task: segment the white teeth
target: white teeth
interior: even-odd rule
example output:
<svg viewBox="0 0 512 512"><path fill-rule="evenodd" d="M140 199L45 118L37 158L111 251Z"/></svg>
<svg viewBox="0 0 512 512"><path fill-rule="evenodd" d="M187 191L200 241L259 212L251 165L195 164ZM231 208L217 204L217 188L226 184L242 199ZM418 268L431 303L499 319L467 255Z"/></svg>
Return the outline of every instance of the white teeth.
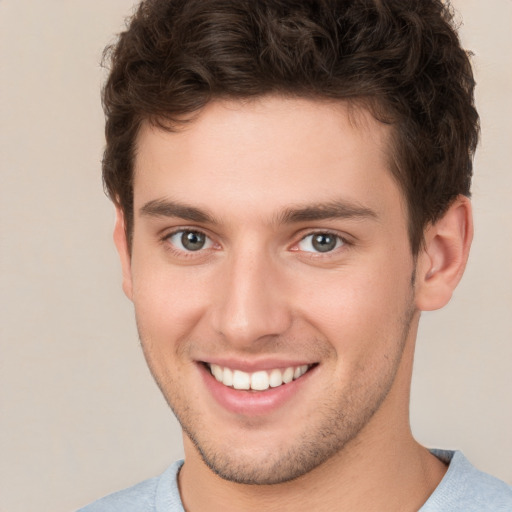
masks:
<svg viewBox="0 0 512 512"><path fill-rule="evenodd" d="M269 388L269 377L267 371L259 371L251 374L251 389L256 390L265 390Z"/></svg>
<svg viewBox="0 0 512 512"><path fill-rule="evenodd" d="M298 367L295 372L294 375L294 379L295 379L301 376L306 373L308 369L308 365L303 365L299 367ZM299 375L298 376L295 374L299 373Z"/></svg>
<svg viewBox="0 0 512 512"><path fill-rule="evenodd" d="M294 374L294 368L292 367L287 367L283 373L282 379L285 384L290 382L293 380Z"/></svg>
<svg viewBox="0 0 512 512"><path fill-rule="evenodd" d="M279 369L275 369L271 371L269 379L269 383L270 387L276 387L281 386L283 382L282 377L282 373Z"/></svg>
<svg viewBox="0 0 512 512"><path fill-rule="evenodd" d="M269 387L275 388L299 378L309 369L309 365L305 365L294 367L288 367L283 370L279 369L273 369L269 371L263 370L250 373L239 370L233 370L227 367L223 368L215 364L210 364L209 367L212 374L216 380L222 383L226 386L239 390L245 390L266 391Z"/></svg>
<svg viewBox="0 0 512 512"><path fill-rule="evenodd" d="M223 371L221 367L217 365L213 364L211 366L211 371L216 380L220 382L223 382Z"/></svg>
<svg viewBox="0 0 512 512"><path fill-rule="evenodd" d="M233 386L233 374L232 370L228 368L224 368L223 374L223 378L222 382L227 386Z"/></svg>
<svg viewBox="0 0 512 512"><path fill-rule="evenodd" d="M250 389L251 380L250 378L250 374L238 370L234 370L233 373L233 384L232 384L235 389L242 390L246 390Z"/></svg>

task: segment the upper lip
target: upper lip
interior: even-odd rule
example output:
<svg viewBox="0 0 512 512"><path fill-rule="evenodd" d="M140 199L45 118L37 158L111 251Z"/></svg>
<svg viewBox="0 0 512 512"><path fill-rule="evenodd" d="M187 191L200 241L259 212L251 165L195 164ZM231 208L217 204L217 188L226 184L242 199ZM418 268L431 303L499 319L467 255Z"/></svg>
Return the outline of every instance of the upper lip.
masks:
<svg viewBox="0 0 512 512"><path fill-rule="evenodd" d="M235 370L240 370L248 373L252 373L258 371L277 369L284 369L290 367L294 367L306 365L309 366L316 363L306 360L299 359L269 358L253 360L216 357L214 358L208 358L198 361L209 365L214 364L222 367L226 367Z"/></svg>

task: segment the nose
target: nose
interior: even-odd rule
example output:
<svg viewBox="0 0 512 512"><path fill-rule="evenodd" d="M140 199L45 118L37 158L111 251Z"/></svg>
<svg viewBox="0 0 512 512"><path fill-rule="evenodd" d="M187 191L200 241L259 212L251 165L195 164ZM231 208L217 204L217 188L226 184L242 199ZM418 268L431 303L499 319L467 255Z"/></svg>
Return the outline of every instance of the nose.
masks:
<svg viewBox="0 0 512 512"><path fill-rule="evenodd" d="M283 273L279 269L279 264L263 251L245 251L227 258L221 273L217 277L219 295L214 299L211 321L216 334L222 336L231 347L246 350L257 349L261 340L278 337L288 330L292 321L292 314L286 295Z"/></svg>

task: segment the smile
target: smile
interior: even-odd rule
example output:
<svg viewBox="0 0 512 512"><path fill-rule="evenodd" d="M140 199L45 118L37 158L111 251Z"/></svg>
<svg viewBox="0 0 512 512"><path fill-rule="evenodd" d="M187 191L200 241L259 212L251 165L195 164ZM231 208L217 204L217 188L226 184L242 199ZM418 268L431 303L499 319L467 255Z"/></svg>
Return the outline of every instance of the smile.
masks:
<svg viewBox="0 0 512 512"><path fill-rule="evenodd" d="M238 390L245 390L264 391L270 388L275 388L291 382L298 379L308 371L313 365L290 366L283 369L278 368L267 370L258 371L251 373L243 371L208 363L207 366L217 381L228 387Z"/></svg>

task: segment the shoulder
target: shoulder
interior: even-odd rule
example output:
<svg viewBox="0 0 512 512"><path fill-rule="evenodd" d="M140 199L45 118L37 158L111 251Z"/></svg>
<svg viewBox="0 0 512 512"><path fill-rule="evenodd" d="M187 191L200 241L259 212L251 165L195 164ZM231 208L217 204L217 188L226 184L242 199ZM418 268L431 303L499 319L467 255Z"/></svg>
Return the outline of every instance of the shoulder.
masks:
<svg viewBox="0 0 512 512"><path fill-rule="evenodd" d="M169 467L162 475L146 480L126 489L114 493L104 497L77 511L78 512L182 512L183 509L179 495L177 483L177 475L184 461L178 461Z"/></svg>
<svg viewBox="0 0 512 512"><path fill-rule="evenodd" d="M434 455L449 465L446 475L432 495L419 512L440 512L444 511L457 512L479 512L512 511L512 487L504 482L473 467L461 452L456 452L437 450L433 450Z"/></svg>

